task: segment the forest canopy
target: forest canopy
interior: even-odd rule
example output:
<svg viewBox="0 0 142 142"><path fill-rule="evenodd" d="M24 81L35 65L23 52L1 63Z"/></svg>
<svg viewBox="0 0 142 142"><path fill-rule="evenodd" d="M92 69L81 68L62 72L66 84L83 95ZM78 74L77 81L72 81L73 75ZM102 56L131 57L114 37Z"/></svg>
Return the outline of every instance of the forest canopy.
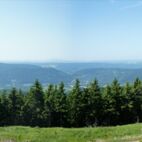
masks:
<svg viewBox="0 0 142 142"><path fill-rule="evenodd" d="M0 126L19 125L29 126L50 127L72 127L103 126L120 125L138 122L142 122L142 81L137 78L134 82L130 84L128 83L121 85L116 78L111 84L101 87L96 79L90 83L86 87L82 88L78 79L70 90L66 90L63 82L57 85L50 84L46 89L43 89L42 85L37 79L35 82L27 92L14 88L9 91L2 91L0 97Z"/></svg>

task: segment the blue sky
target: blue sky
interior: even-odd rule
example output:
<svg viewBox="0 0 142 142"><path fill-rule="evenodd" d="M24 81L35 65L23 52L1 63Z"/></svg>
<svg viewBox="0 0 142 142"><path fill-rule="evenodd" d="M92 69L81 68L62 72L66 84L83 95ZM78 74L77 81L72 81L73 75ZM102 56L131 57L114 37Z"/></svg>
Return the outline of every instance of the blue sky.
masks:
<svg viewBox="0 0 142 142"><path fill-rule="evenodd" d="M142 17L141 19L142 11L142 0L0 0L0 61L94 61L137 60L142 60Z"/></svg>

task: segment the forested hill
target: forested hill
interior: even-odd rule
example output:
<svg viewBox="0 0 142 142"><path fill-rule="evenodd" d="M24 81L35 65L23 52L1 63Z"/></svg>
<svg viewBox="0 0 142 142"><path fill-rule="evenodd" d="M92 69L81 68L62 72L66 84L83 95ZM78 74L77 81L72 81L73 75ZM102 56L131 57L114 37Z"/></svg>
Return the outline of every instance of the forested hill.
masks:
<svg viewBox="0 0 142 142"><path fill-rule="evenodd" d="M70 81L70 76L67 74L61 71L57 70L53 68L43 68L39 66L23 64L0 64L0 87L12 87L10 86L15 85L19 87L25 87L29 86L37 79L38 79L44 84L51 83L55 84L61 82L63 79L65 83L66 83Z"/></svg>
<svg viewBox="0 0 142 142"><path fill-rule="evenodd" d="M78 62L72 63L74 62L66 63L36 63L34 64L42 67L48 67L46 68L50 67L55 68L59 70L61 70L68 73L73 74L81 70L90 69L94 68L97 69L103 68L106 69L115 68L120 69L139 69L141 68L142 70L142 62L130 61L126 61L122 62L84 62L80 63Z"/></svg>
<svg viewBox="0 0 142 142"><path fill-rule="evenodd" d="M134 79L138 77L142 80L142 71L141 64L139 65L124 65L118 64L118 68L116 64L93 64L89 63L75 64L71 63L61 64L53 64L43 65L35 64L37 65L27 64L2 64L1 62L0 67L0 88L9 88L13 86L24 88L30 87L33 82L37 79L44 85L42 86L46 86L51 83L53 84L57 84L62 81L64 82L66 87L71 87L73 84L75 79L79 79L81 81L81 85L84 86L89 82L95 79L95 78L99 80L100 85L104 85L108 84L112 82L114 78L117 78L120 83L123 84L127 82L128 81L131 83Z"/></svg>
<svg viewBox="0 0 142 142"><path fill-rule="evenodd" d="M114 78L118 79L121 84L123 84L127 82L128 82L132 83L135 78L140 77L138 78L142 79L142 69L128 69L112 68L90 68L92 69L87 69L81 70L73 74L73 78L75 78L79 79L82 83L83 85L88 84L89 81L91 81L96 78L96 79L100 81L98 82L102 85L110 84L114 79Z"/></svg>

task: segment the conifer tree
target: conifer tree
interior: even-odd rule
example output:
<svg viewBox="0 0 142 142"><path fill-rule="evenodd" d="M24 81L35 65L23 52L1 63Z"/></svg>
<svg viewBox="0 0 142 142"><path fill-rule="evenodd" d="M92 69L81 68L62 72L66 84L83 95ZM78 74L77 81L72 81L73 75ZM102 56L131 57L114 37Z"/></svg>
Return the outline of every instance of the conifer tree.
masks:
<svg viewBox="0 0 142 142"><path fill-rule="evenodd" d="M17 92L19 91L16 90L16 88L12 88L12 91L11 89L10 93L8 97L9 101L10 115L11 113L10 118L12 123L10 124L15 125L17 125L22 123L21 120L22 122L21 110L22 112L23 100L23 96Z"/></svg>
<svg viewBox="0 0 142 142"><path fill-rule="evenodd" d="M54 101L55 107L54 105L56 117L55 121L57 126L64 126L66 125L66 121L67 117L66 119L67 109L66 96L64 88L64 84L65 83L61 82L58 87L57 89L57 93L56 91Z"/></svg>
<svg viewBox="0 0 142 142"><path fill-rule="evenodd" d="M42 126L43 124L43 115L44 99L44 93L42 87L42 86L38 80L36 80L34 84L30 89L29 94L27 96L26 101L24 106L25 116L25 124L28 124L32 126Z"/></svg>
<svg viewBox="0 0 142 142"><path fill-rule="evenodd" d="M54 121L53 117L54 113L54 99L55 87L54 86L50 84L48 87L48 88L45 93L44 102L44 121L45 125L50 127L53 126L54 126Z"/></svg>
<svg viewBox="0 0 142 142"><path fill-rule="evenodd" d="M101 89L99 85L97 80L95 79L93 82L92 81L88 87L90 96L92 96L91 98L93 102L92 103L92 111L91 111L93 118L93 122L91 123L95 123L92 125L100 125L102 123L103 107L103 101L102 96Z"/></svg>
<svg viewBox="0 0 142 142"><path fill-rule="evenodd" d="M72 89L69 94L68 98L69 112L69 121L71 125L71 126L76 127L80 127L81 123L83 118L81 117L82 115L80 114L85 112L81 112L81 105L82 105L80 101L82 96L82 92L80 86L80 81L78 80L77 79Z"/></svg>
<svg viewBox="0 0 142 142"><path fill-rule="evenodd" d="M134 80L133 91L134 95L133 98L134 104L132 105L134 105L136 120L137 122L141 122L142 120L142 82L138 79L140 78L136 78L135 82Z"/></svg>
<svg viewBox="0 0 142 142"><path fill-rule="evenodd" d="M111 87L112 86L108 85L103 89L103 95L104 109L103 117L103 121L102 125L111 125L113 117L115 114L114 104L114 100L112 96Z"/></svg>
<svg viewBox="0 0 142 142"><path fill-rule="evenodd" d="M115 80L112 82L111 88L111 92L113 104L114 112L113 121L111 121L112 125L115 125L119 123L120 114L121 108L121 102L122 88L119 83L117 79L113 79Z"/></svg>
<svg viewBox="0 0 142 142"><path fill-rule="evenodd" d="M134 108L133 103L134 105L133 98L133 93L132 86L128 83L127 83L123 86L123 90L121 98L121 105L120 103L121 107L120 116L120 122L118 123L122 124L126 124L131 123L135 121L135 115Z"/></svg>
<svg viewBox="0 0 142 142"><path fill-rule="evenodd" d="M0 126L6 126L11 125L11 121L10 117L11 115L9 114L11 114L9 106L9 99L7 97L7 93L6 95L4 91L3 93L0 97Z"/></svg>

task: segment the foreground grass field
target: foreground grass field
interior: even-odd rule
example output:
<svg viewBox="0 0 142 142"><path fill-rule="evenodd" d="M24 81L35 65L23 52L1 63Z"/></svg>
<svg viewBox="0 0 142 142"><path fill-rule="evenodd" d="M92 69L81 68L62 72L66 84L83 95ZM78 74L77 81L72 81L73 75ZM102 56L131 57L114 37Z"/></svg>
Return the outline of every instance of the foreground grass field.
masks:
<svg viewBox="0 0 142 142"><path fill-rule="evenodd" d="M20 127L1 127L0 130L0 142L142 142L142 124L132 124L134 125L130 125L113 127L85 128L80 128L76 129L72 128L71 129L57 128L40 128Z"/></svg>

